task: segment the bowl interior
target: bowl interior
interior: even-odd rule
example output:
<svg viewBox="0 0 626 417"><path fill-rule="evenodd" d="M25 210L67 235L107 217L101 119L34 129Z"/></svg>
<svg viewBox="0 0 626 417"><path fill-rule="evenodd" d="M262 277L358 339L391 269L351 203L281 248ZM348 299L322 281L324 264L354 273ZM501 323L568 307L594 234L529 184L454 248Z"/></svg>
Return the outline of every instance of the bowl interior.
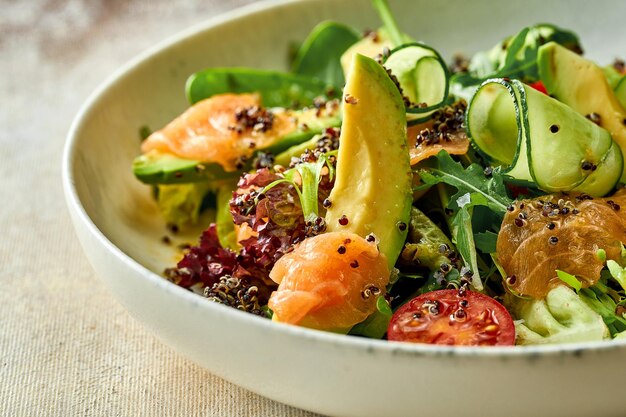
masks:
<svg viewBox="0 0 626 417"><path fill-rule="evenodd" d="M71 169L78 197L92 221L108 239L140 264L157 273L175 262L177 257L176 243L197 241L198 230L176 237L173 246L164 245L160 239L167 231L157 212L148 187L138 182L133 176L130 168L132 159L139 154L139 130L143 125L157 130L185 109L184 84L190 74L205 67L218 66L242 66L283 69L287 68L287 49L291 43L301 41L315 24L325 19L333 19L351 24L360 29L377 27L379 23L368 2L364 0L278 2L273 9L254 4L250 9L259 9L255 14L236 13L233 19L215 26L192 30L134 62L104 87L83 115L74 140L74 152ZM617 33L626 7L621 2L622 11L609 13L584 2L492 2L484 0L469 2L442 0L435 2L400 0L391 2L400 23L408 33L438 49L447 59L455 52L469 53L493 45L504 36L515 32L524 25L537 22L537 18L575 29L580 35L588 55L607 64L614 56L616 43L607 40L624 39L623 32ZM575 15L569 10L579 10Z"/></svg>

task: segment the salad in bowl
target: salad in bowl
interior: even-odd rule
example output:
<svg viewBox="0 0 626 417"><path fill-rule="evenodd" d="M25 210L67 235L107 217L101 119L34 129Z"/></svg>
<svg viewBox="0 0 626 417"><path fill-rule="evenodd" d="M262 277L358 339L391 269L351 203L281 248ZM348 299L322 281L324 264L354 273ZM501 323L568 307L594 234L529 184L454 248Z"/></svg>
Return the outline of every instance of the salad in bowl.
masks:
<svg viewBox="0 0 626 417"><path fill-rule="evenodd" d="M185 87L191 107L172 121L154 131L142 127L141 153L131 167L137 179L153 188L156 203L172 234L198 224L205 229L199 240L182 246L179 261L163 272L165 278L206 298L206 302L220 303L274 321L355 336L403 342L477 346L543 344L596 341L626 336L626 205L624 158L626 150L626 69L622 61L603 67L585 58L576 33L548 23L530 26L467 59L459 55L448 64L433 46L413 40L399 28L385 0L373 0L383 27L362 33L340 22L322 21L292 53L290 73L250 68L210 68L191 75Z"/></svg>

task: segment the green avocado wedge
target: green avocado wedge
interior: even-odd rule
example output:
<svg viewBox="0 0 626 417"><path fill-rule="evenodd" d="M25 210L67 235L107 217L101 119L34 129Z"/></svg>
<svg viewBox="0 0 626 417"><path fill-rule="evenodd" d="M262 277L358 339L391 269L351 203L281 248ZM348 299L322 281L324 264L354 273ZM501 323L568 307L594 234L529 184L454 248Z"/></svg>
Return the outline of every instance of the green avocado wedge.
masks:
<svg viewBox="0 0 626 417"><path fill-rule="evenodd" d="M619 102L602 69L594 63L567 49L555 43L551 42L540 47L538 57L539 75L547 90L553 97L569 106L577 112L585 116L595 114L599 116L598 124L609 131L613 139L619 146L624 154L626 150L626 110ZM626 184L626 172L621 172L621 182Z"/></svg>
<svg viewBox="0 0 626 417"><path fill-rule="evenodd" d="M626 108L626 76L623 76L617 84L615 88L615 95L621 105L625 110ZM623 122L626 123L626 121Z"/></svg>
<svg viewBox="0 0 626 417"><path fill-rule="evenodd" d="M348 231L364 236L374 234L378 240L380 250L387 258L390 268L394 266L407 236L412 198L412 179L406 135L406 116L404 103L398 89L382 67L371 58L356 53L352 61L344 91L345 99L342 103L344 116L337 159L336 181L329 198L331 205L326 214L327 231ZM348 220L347 224L339 221L344 216Z"/></svg>
<svg viewBox="0 0 626 417"><path fill-rule="evenodd" d="M474 147L494 165L503 165L503 173L515 181L524 183L533 182L542 190L548 192L578 191L594 196L603 196L612 190L619 180L623 167L623 157L619 147L612 139L608 131L600 127L562 103L516 80L492 79L485 82L479 87L468 108L466 119L468 134Z"/></svg>

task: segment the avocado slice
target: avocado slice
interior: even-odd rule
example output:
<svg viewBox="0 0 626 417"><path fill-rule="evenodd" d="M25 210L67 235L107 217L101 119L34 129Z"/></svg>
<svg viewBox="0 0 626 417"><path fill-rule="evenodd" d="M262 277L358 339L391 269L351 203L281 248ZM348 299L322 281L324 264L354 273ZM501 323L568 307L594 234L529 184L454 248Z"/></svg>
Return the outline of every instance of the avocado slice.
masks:
<svg viewBox="0 0 626 417"><path fill-rule="evenodd" d="M538 55L538 62L540 78L550 94L579 113L587 116L595 114L599 116L598 124L609 132L624 154L626 154L626 110L620 103L606 78L603 70L594 63L556 43L551 42L540 47ZM626 182L626 172L622 172L621 179L622 183Z"/></svg>
<svg viewBox="0 0 626 417"><path fill-rule="evenodd" d="M623 76L617 84L615 88L615 94L617 99L624 109L626 109L626 76ZM626 120L624 122L626 125Z"/></svg>
<svg viewBox="0 0 626 417"><path fill-rule="evenodd" d="M391 50L394 46L384 27L376 31L368 33L361 39L348 48L341 56L340 61L344 74L346 77L351 66L353 59L356 54L361 54L373 58L382 53L385 48Z"/></svg>
<svg viewBox="0 0 626 417"><path fill-rule="evenodd" d="M138 179L147 184L178 184L202 181L212 181L237 177L241 174L240 170L230 172L224 170L222 166L216 163L185 159L171 154L156 151L152 151L134 158L133 164L133 172ZM298 127L288 134L278 137L268 146L254 150L272 153L278 153L302 143L316 135L322 133L326 128L340 126L341 118L339 111L332 111L328 115L318 116L315 108L292 111L291 112L298 120ZM249 164L244 164L243 169L250 169Z"/></svg>
<svg viewBox="0 0 626 417"><path fill-rule="evenodd" d="M407 236L412 198L412 177L407 143L405 106L399 91L382 67L372 59L357 53L353 57L344 92L345 98L342 104L344 119L340 137L336 171L336 181L329 197L331 205L326 214L327 231L349 231L364 236L372 234L378 239L380 251L385 255L391 268L395 264Z"/></svg>

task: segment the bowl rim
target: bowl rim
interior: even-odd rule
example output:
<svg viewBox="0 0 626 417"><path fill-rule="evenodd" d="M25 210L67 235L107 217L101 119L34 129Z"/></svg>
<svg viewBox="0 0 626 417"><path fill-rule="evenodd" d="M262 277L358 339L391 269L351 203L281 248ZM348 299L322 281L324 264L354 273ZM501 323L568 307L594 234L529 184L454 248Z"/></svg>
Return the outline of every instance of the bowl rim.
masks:
<svg viewBox="0 0 626 417"><path fill-rule="evenodd" d="M71 124L67 135L62 158L62 183L68 209L74 214L74 221L79 222L100 245L133 271L166 293L198 308L208 309L215 314L228 315L230 319L244 325L264 327L266 331L277 332L283 336L310 340L336 347L349 348L364 352L376 351L382 353L435 357L446 356L493 358L521 358L542 356L567 355L579 356L584 352L626 349L626 339L547 345L479 347L429 345L364 338L333 333L275 322L215 303L206 302L202 297L171 282L146 268L112 243L91 219L83 206L76 190L73 172L78 141L86 121L97 108L102 98L108 90L147 60L180 43L194 36L201 36L215 28L243 19L256 13L284 7L292 7L296 4L315 3L319 0L262 0L237 8L202 21L160 41L128 61L110 75L96 87L81 106Z"/></svg>

